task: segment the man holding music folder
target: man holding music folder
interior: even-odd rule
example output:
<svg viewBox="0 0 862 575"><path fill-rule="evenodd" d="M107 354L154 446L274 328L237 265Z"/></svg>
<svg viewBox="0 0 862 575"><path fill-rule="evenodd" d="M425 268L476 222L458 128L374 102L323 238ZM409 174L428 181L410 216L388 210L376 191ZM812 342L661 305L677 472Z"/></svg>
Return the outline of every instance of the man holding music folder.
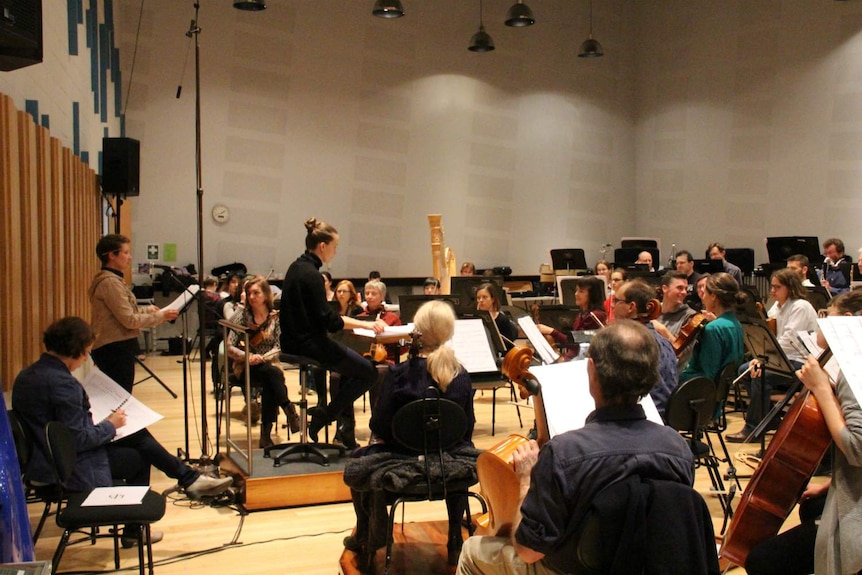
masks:
<svg viewBox="0 0 862 575"><path fill-rule="evenodd" d="M119 406L97 423L93 421L89 396L81 383L71 374L88 359L95 337L91 327L80 317L66 317L49 326L44 333L43 340L46 350L37 362L21 371L16 378L12 392L12 406L24 425L26 433L36 445L26 473L31 481L47 484L55 483L44 430L48 421L62 421L70 431L76 444L77 460L72 476L65 487L70 490L88 490L124 482L130 485L149 485L150 467L155 466L177 482L191 499L220 495L232 485L232 478L215 478L202 474L171 454L144 428L115 440L127 422L126 410ZM137 541L132 537L122 537L123 547L133 547ZM162 539L162 532L154 531L151 535L152 543Z"/></svg>

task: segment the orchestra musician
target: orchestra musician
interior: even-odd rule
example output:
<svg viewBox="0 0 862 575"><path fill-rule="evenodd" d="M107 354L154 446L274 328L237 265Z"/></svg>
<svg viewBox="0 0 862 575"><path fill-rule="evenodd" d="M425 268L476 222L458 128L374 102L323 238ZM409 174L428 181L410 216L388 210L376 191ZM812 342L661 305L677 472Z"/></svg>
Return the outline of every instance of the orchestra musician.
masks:
<svg viewBox="0 0 862 575"><path fill-rule="evenodd" d="M659 383L651 389L650 395L660 415L664 418L667 401L679 382L677 358L672 343L665 337L658 333L650 319L649 302L654 299L654 292L653 288L641 280L636 279L622 284L616 291L613 297L614 305L614 321L628 319L638 321L644 325L656 339L659 347Z"/></svg>
<svg viewBox="0 0 862 575"><path fill-rule="evenodd" d="M38 447L32 451L26 471L30 480L47 486L57 482L50 462L45 427L48 422L60 421L70 430L77 456L76 464L64 488L81 492L100 487L111 487L115 480L132 485L145 486L150 484L150 470L153 465L178 482L191 499L219 495L231 486L232 478L215 478L202 474L170 453L145 429L113 441L119 429L126 424L127 416L124 408L118 408L97 424L93 421L88 393L72 373L85 363L95 339L94 331L83 319L70 316L56 321L44 331L43 340L46 350L36 362L23 370L16 377L12 391L12 406ZM136 538L130 535L121 537L122 548L130 548L136 544ZM153 531L150 536L153 543L162 539L163 532Z"/></svg>
<svg viewBox="0 0 862 575"><path fill-rule="evenodd" d="M305 222L306 234L305 245L307 250L290 265L284 278L282 305L280 311L281 349L287 353L309 357L319 362L324 368L341 374L342 380L339 392L332 395L329 405L312 407L308 411L311 416L307 433L313 442L317 442L318 432L346 410L352 410L353 402L371 387L377 377L376 367L367 359L340 343L328 338L327 333L343 329L366 328L380 334L387 326L382 320L364 321L338 314L332 310L326 299L323 285L318 269L325 263L329 263L336 255L339 238L338 232L333 226L312 217Z"/></svg>
<svg viewBox="0 0 862 575"><path fill-rule="evenodd" d="M606 296L610 296L612 294L611 287L611 274L613 269L610 263L605 260L599 260L595 266L595 275L603 278L606 285Z"/></svg>
<svg viewBox="0 0 862 575"><path fill-rule="evenodd" d="M740 287L743 283L743 278L741 269L737 266L726 260L726 250L723 244L717 242L713 242L706 248L706 258L713 260L721 260L724 272L730 274Z"/></svg>
<svg viewBox="0 0 862 575"><path fill-rule="evenodd" d="M638 255L638 257L634 264L642 264L648 266L648 271L652 272L654 271L652 254L647 251L641 251Z"/></svg>
<svg viewBox="0 0 862 575"><path fill-rule="evenodd" d="M829 238L823 242L824 256L824 260L823 275L821 283L832 295L843 293L849 290L849 281L842 268L847 264L852 264L852 258L845 255L845 247L843 241L837 238Z"/></svg>
<svg viewBox="0 0 862 575"><path fill-rule="evenodd" d="M332 276L330 272L324 270L320 272L324 282L325 293L327 301L333 301L335 298L335 293L332 287Z"/></svg>
<svg viewBox="0 0 862 575"><path fill-rule="evenodd" d="M358 292L351 281L347 280L341 280L336 286L335 293L335 299L338 303L338 314L344 316L354 316L361 312L363 308L359 303L360 299Z"/></svg>
<svg viewBox="0 0 862 575"><path fill-rule="evenodd" d="M454 332L455 314L449 305L441 301L428 301L421 306L414 317L414 347L410 357L406 362L388 367L380 398L372 410L370 425L372 436L368 446L358 451L345 470L345 481L350 487L357 522L354 534L344 539L344 547L360 555L360 566L378 549L386 545L387 517L385 496L378 486L361 481L363 466L380 466L387 453L402 454L406 452L393 435L392 420L397 411L411 401L425 397L429 385L439 389L441 397L455 402L466 412L468 424L462 438L451 450L456 451L472 446L472 434L475 421L473 406L473 390L469 375L459 363L452 348L446 344ZM462 543L460 519L464 513L466 502L461 496L447 496L446 502L451 520L448 543L450 563L455 565ZM475 466L475 452L472 456ZM366 460L366 456L375 456Z"/></svg>
<svg viewBox="0 0 862 575"><path fill-rule="evenodd" d="M684 303L687 296L687 278L683 272L668 272L661 279L662 300L661 313L657 319L652 322L657 332L667 338L670 342L674 341L681 330L697 312Z"/></svg>
<svg viewBox="0 0 862 575"><path fill-rule="evenodd" d="M95 252L103 266L93 279L88 291L88 296L92 309L92 323L96 336L91 355L97 367L129 393L133 391L135 372L135 358L140 352L138 340L142 328L151 327L176 319L180 313L175 309L160 309L156 305L138 306L136 297L124 280L124 272L130 267L132 259L129 238L119 234L109 234L102 237L97 243Z"/></svg>
<svg viewBox="0 0 862 575"><path fill-rule="evenodd" d="M575 303L579 310L572 327L573 331L593 330L602 328L607 322L607 315L604 308L605 296L603 283L599 278L586 276L576 279Z"/></svg>
<svg viewBox="0 0 862 575"><path fill-rule="evenodd" d="M809 357L796 375L814 395L833 440L832 457L833 472L831 480L821 483L809 483L800 499L800 524L752 548L747 557L745 567L748 575L805 575L812 573L827 575L840 575L860 572L862 568L862 479L862 414L858 402L842 372L833 388L828 375L813 358ZM862 314L862 291L852 291L838 296L830 302L828 312L830 316ZM818 333L818 345L825 347L826 343L822 335Z"/></svg>
<svg viewBox="0 0 862 575"><path fill-rule="evenodd" d="M807 293L797 272L789 268L784 268L773 273L770 282L770 292L776 303L767 311L767 317L776 319L776 335L778 342L794 369L799 369L804 359L796 342L800 331L813 331L817 329L817 313L806 298ZM770 408L769 397L774 388L787 389L791 383L790 379L767 369L765 378L760 377L760 359L754 358L746 365L740 366L740 376L750 369L750 373L741 378L741 382L749 391L750 400L745 417L745 424L741 431L724 436L726 440L732 442L759 442L761 438L752 436L752 432Z"/></svg>
<svg viewBox="0 0 862 575"><path fill-rule="evenodd" d="M680 383L698 376L704 376L715 381L721 371L727 364L741 362L744 356L743 331L734 311L735 305L745 299L739 290L739 285L730 274L720 272L709 276L705 281L702 299L706 310L716 318L706 324L699 340L695 345L691 359L686 367L680 374Z"/></svg>
<svg viewBox="0 0 862 575"><path fill-rule="evenodd" d="M460 269L460 276L472 276L476 275L476 269L474 263L469 261L462 262Z"/></svg>
<svg viewBox="0 0 862 575"><path fill-rule="evenodd" d="M638 400L658 383L658 348L655 337L640 323L622 320L598 332L591 342L587 367L590 391L596 406L583 428L556 435L540 449L535 440L519 446L514 456L515 473L520 484L519 502L510 537L471 537L464 544L457 570L458 575L487 574L554 574L571 572L578 534L571 527L582 523L595 496L606 487L632 476L665 480L692 486L694 470L693 456L685 440L673 429L648 421ZM687 565L678 572L706 573L706 566ZM690 554L684 552L668 560L681 564Z"/></svg>
<svg viewBox="0 0 862 575"><path fill-rule="evenodd" d="M476 305L478 310L488 311L495 323L505 344L507 351L514 346L514 342L518 336L518 327L506 314L501 311L501 305L497 293L497 288L493 283L487 282L480 285L476 291Z"/></svg>
<svg viewBox="0 0 862 575"><path fill-rule="evenodd" d="M802 254L796 254L786 258L787 268L791 269L798 273L802 282L802 286L806 288L812 288L816 286L811 279L810 275L811 273L809 266L811 265L808 257ZM816 278L816 273L814 277Z"/></svg>
<svg viewBox="0 0 862 575"><path fill-rule="evenodd" d="M250 348L247 350L240 347L240 334L235 330L230 331L226 352L236 367L234 373L239 377L243 376L246 356L248 357L249 375L252 386L261 387L261 423L259 445L262 449L273 445L271 434L280 407L285 413L291 433L300 432L300 420L294 405L289 399L283 372L279 362L280 344L280 325L278 319L278 312L274 308L273 295L267 280L261 276L256 276L244 284L246 306L228 320L247 329Z"/></svg>
<svg viewBox="0 0 862 575"><path fill-rule="evenodd" d="M441 284L440 280L434 277L429 277L424 280L423 286L423 291L424 295L441 295Z"/></svg>
<svg viewBox="0 0 862 575"><path fill-rule="evenodd" d="M702 302L706 283L710 275L708 272L700 275L696 283L697 303L698 307L692 307L702 314L707 321L711 321L715 319L714 315L705 309Z"/></svg>
<svg viewBox="0 0 862 575"><path fill-rule="evenodd" d="M604 303L604 309L605 309L608 322L613 321L613 295L615 291L623 282L627 280L627 274L624 268L617 268L611 271L609 285L610 294L606 299Z"/></svg>
<svg viewBox="0 0 862 575"><path fill-rule="evenodd" d="M696 288L697 282L701 275L695 271L693 254L686 250L680 250L675 255L675 263L676 271L685 274L687 283L687 292L685 300L686 304L693 309L698 310L701 305Z"/></svg>

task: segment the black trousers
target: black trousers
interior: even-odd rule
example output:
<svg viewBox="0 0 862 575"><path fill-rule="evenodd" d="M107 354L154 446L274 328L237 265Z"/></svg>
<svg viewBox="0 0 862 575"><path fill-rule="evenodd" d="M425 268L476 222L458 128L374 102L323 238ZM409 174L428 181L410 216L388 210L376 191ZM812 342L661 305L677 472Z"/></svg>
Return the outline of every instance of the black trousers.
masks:
<svg viewBox="0 0 862 575"><path fill-rule="evenodd" d="M122 480L131 485L150 485L150 469L152 465L170 477L177 480L182 487L188 487L198 478L200 474L177 457L171 454L152 436L148 430L144 429L131 435L110 443L106 447L113 479Z"/></svg>
<svg viewBox="0 0 862 575"><path fill-rule="evenodd" d="M817 529L816 521L822 514L826 499L826 495L801 502L799 509L801 524L778 535L752 548L746 560L745 569L749 575L808 575L814 572L814 554Z"/></svg>
<svg viewBox="0 0 862 575"><path fill-rule="evenodd" d="M98 368L131 394L135 380L135 357L140 351L137 337L126 340L113 342L92 350L91 357Z"/></svg>
<svg viewBox="0 0 862 575"><path fill-rule="evenodd" d="M250 366L250 378L252 387L261 387L261 423L265 425L276 423L279 407L287 405L289 401L283 373L281 368L269 363Z"/></svg>

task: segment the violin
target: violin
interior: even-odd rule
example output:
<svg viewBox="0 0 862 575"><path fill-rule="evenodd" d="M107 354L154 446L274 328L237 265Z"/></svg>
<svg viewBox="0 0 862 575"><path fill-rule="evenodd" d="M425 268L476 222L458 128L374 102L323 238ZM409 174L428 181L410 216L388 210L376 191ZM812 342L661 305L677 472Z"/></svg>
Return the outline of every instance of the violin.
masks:
<svg viewBox="0 0 862 575"><path fill-rule="evenodd" d="M697 313L681 328L676 338L672 343L677 358L679 358L688 347L696 341L708 321L703 314Z"/></svg>
<svg viewBox="0 0 862 575"><path fill-rule="evenodd" d="M529 440L521 435L513 434L500 443L480 454L477 460L477 472L483 496L488 506L488 513L478 518L477 523L483 534L505 536L510 534L520 499L520 483L514 469L513 456L519 446L528 444ZM533 357L533 351L525 347L515 347L508 352L504 358L502 368L503 374L519 387L519 394L522 399L532 396L536 415L537 441L540 446L545 444L550 438L541 392L541 386L529 370Z"/></svg>
<svg viewBox="0 0 862 575"><path fill-rule="evenodd" d="M384 344L377 343L371 342L369 351L363 354L363 356L369 358L372 362L377 363L381 363L385 360L387 356L387 352L386 348Z"/></svg>
<svg viewBox="0 0 862 575"><path fill-rule="evenodd" d="M754 546L776 535L797 502L809 480L832 442L832 438L814 395L806 388L787 413L747 486L737 507L718 556L737 565L744 565L748 554ZM822 367L831 356L831 351L827 349L818 359Z"/></svg>

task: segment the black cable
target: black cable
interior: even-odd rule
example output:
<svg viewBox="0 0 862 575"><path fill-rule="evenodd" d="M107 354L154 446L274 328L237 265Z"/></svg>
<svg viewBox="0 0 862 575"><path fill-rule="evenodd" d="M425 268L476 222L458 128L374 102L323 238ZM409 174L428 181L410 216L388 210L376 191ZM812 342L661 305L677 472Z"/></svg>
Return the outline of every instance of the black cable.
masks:
<svg viewBox="0 0 862 575"><path fill-rule="evenodd" d="M131 91L133 77L135 69L136 57L139 41L141 28L144 0L141 0L139 14L138 22L132 59L129 76L129 82L125 100L121 114L125 116L126 111Z"/></svg>

